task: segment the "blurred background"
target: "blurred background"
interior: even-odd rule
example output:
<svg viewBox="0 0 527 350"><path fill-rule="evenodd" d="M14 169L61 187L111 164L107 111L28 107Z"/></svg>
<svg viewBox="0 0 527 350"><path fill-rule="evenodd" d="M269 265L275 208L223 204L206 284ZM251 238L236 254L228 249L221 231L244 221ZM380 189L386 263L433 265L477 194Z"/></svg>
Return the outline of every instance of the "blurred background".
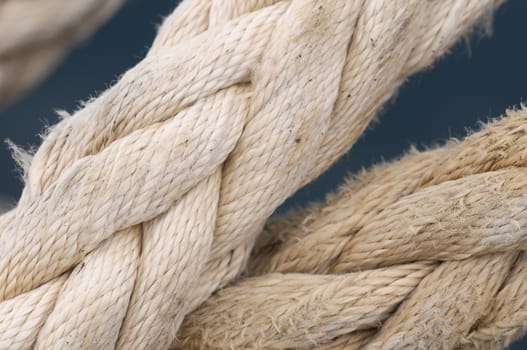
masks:
<svg viewBox="0 0 527 350"><path fill-rule="evenodd" d="M327 192L336 188L349 173L382 160L389 160L400 156L413 144L420 148L443 142L450 137L463 137L467 128L476 129L478 123L500 115L509 107L517 106L527 98L527 24L524 17L527 12L527 0L509 0L495 14L493 36L487 37L475 33L465 41L457 44L449 54L426 71L412 77L403 87L396 98L386 106L379 119L345 156L315 182L302 189L282 206L278 211L322 199ZM58 122L54 109L64 109L73 113L81 101L97 95L112 84L119 76L143 57L155 35L157 24L178 4L176 0L165 1L131 0L122 8L120 12L94 35L75 49L47 79L15 103L0 112L0 140L8 139L26 148L38 145L40 141L38 136L46 126ZM22 191L22 182L7 148L4 143L0 148L0 212L6 201L14 204ZM527 340L514 344L510 349L527 349Z"/></svg>

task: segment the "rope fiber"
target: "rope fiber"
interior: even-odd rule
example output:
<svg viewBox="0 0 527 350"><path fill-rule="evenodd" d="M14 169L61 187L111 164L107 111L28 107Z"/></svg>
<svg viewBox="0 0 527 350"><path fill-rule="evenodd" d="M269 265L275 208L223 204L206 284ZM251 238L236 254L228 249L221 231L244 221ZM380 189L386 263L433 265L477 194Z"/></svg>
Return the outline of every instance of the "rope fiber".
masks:
<svg viewBox="0 0 527 350"><path fill-rule="evenodd" d="M526 228L527 109L512 110L466 137L423 152L413 151L393 163L380 164L351 178L325 201L277 218L269 219L278 206L304 185L312 181L351 148L378 112L409 76L429 66L478 25L487 25L500 0L184 0L164 21L146 57L124 74L114 85L70 115L62 111L61 121L47 131L35 155L10 145L24 171L25 188L16 207L0 216L0 349L466 349L501 349L525 333L527 315ZM79 25L85 13L111 13L121 1L89 1L52 31L33 34L43 25L37 20L0 44L0 104L35 82L35 74L7 92L6 57L38 58L63 28ZM34 2L0 1L0 28L16 26L15 14L1 11ZM45 60L37 64L41 73L48 65Z"/></svg>

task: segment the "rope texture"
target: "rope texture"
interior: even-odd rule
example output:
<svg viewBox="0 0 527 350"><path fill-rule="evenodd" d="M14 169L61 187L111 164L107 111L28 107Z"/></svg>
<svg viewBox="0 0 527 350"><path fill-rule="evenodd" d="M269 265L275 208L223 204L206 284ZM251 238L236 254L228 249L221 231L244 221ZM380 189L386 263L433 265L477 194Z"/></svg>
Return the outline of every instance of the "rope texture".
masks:
<svg viewBox="0 0 527 350"><path fill-rule="evenodd" d="M381 165L354 178L325 202L264 225L276 208L299 188L314 179L351 147L380 109L409 75L430 65L475 25L487 19L501 0L359 0L353 1L315 0L186 0L165 20L147 56L122 76L116 84L50 129L32 158L15 148L26 167L24 191L16 207L0 217L0 349L54 348L121 349L206 348L363 348L367 349L501 347L524 333L523 293L525 198L522 194L526 111L513 112L463 140L434 150L410 154L396 163Z"/></svg>
<svg viewBox="0 0 527 350"><path fill-rule="evenodd" d="M121 6L124 0L87 0L77 1L43 0L36 1L26 0L1 0L0 5L0 105L4 105L14 100L18 96L25 92L32 86L44 78L45 74L56 65L65 54L79 41L85 38L95 30Z"/></svg>

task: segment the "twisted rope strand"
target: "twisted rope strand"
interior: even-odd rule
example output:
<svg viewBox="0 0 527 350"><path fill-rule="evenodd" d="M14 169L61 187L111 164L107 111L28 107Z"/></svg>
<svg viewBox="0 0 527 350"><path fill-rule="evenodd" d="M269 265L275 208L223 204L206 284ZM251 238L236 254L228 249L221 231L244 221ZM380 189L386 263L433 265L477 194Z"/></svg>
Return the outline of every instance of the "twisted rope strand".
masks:
<svg viewBox="0 0 527 350"><path fill-rule="evenodd" d="M366 345L364 349L409 348L454 348L461 337L468 333L477 320L486 313L496 294L507 275L511 264L515 261L518 253L514 252L510 254L493 254L479 257L464 261L449 261L440 265L423 280L411 295L383 325L371 342ZM466 283L469 278L471 283Z"/></svg>
<svg viewBox="0 0 527 350"><path fill-rule="evenodd" d="M36 349L70 348L80 345L93 349L100 347L105 348L114 348L122 321L125 315L133 287L140 254L140 232L137 227L121 231L102 243L100 247L87 256L84 260L73 269L61 290L54 308L47 318L45 323L40 330L35 346ZM43 285L55 284L55 280ZM127 253L122 255L124 248Z"/></svg>
<svg viewBox="0 0 527 350"><path fill-rule="evenodd" d="M490 309L484 315L475 329L471 331L467 337L460 340L459 345L460 348L492 349L501 349L507 347L514 341L524 335L526 330L527 304L524 296L527 295L527 287L525 281L527 262L527 258L525 252L521 252L518 259L511 270L501 290L497 293Z"/></svg>
<svg viewBox="0 0 527 350"><path fill-rule="evenodd" d="M209 299L185 320L179 335L180 340L179 348L184 349L264 348L269 349L283 349L305 347L328 341L338 336L374 327L388 317L399 303L404 299L433 268L434 264L424 263L417 263L382 269L338 275L280 274L269 274L243 280L236 285L222 290Z"/></svg>

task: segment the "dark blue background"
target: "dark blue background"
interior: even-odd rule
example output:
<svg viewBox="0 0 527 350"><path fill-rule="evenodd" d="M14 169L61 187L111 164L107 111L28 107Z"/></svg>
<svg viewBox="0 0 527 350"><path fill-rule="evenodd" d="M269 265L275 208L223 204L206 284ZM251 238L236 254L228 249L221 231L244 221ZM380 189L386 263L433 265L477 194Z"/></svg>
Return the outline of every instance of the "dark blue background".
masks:
<svg viewBox="0 0 527 350"><path fill-rule="evenodd" d="M472 36L469 47L464 43L459 43L448 56L439 61L432 69L414 76L401 90L397 99L386 107L378 123L366 133L348 154L315 182L297 193L283 208L323 198L324 194L337 187L348 173L383 159L391 159L405 152L411 144L425 146L441 142L451 136L463 137L466 128L477 128L477 121L500 115L507 107L516 106L527 98L527 47L527 24L524 17L527 12L527 1L510 0L497 12L494 23L494 35L490 38ZM0 140L8 138L23 146L37 145L39 141L38 135L46 124L54 124L57 120L53 110L57 108L73 111L80 101L92 96L105 89L122 73L131 67L143 57L155 34L156 24L175 7L178 1L160 1L130 0L119 13L95 35L75 50L50 77L14 105L0 112ZM19 196L22 186L7 148L3 146L0 150L0 193L15 199ZM527 342L522 346L519 342L513 349L527 348Z"/></svg>

